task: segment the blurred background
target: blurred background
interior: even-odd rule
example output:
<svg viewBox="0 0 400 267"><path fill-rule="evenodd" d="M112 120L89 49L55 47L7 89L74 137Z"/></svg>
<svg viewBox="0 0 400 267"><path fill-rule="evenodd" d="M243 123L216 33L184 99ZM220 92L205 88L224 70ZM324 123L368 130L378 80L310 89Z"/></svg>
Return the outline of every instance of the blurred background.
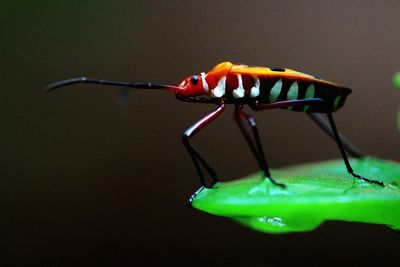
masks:
<svg viewBox="0 0 400 267"><path fill-rule="evenodd" d="M132 92L125 107L116 104L118 88L79 85L49 94L42 92L45 86L54 81L79 76L127 81L138 81L177 84L187 76L211 69L216 63L226 60L254 65L284 67L295 69L353 88L345 106L335 116L339 129L365 153L383 158L400 161L400 136L396 126L396 113L399 107L400 93L393 88L392 75L400 69L400 1L359 1L2 1L0 11L1 43L1 98L0 239L0 260L15 265L75 265L79 264L108 265L182 265L281 266L295 260L298 264L331 264L352 265L362 262L388 264L398 259L399 235L384 226L336 222L326 223L313 232L287 235L266 235L242 227L229 220L186 208L186 200L200 184L188 154L181 142L181 132L212 110L212 106L179 102L169 92L140 90ZM270 165L274 168L340 157L336 145L303 114L281 110L255 113ZM197 135L193 142L222 176L224 180L232 180L257 171L257 165L232 119L232 108L228 108L220 118Z"/></svg>

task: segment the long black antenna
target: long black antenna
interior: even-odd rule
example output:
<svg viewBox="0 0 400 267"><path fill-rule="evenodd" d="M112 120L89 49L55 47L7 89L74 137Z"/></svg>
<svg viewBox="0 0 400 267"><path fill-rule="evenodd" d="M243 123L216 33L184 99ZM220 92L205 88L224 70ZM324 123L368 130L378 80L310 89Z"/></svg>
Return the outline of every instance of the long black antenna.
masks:
<svg viewBox="0 0 400 267"><path fill-rule="evenodd" d="M74 84L81 83L90 83L95 84L115 86L126 87L141 89L162 89L172 91L182 90L182 88L175 86L159 84L151 83L129 82L124 82L105 80L100 80L83 77L74 78L60 81L48 85L45 89L46 92L50 92L59 88Z"/></svg>

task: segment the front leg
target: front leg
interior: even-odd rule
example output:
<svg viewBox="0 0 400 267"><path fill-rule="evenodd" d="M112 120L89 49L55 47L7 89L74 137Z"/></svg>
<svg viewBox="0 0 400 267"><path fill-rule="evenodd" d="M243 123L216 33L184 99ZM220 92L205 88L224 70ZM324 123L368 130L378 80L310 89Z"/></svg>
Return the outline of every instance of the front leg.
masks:
<svg viewBox="0 0 400 267"><path fill-rule="evenodd" d="M205 168L215 184L219 179L217 174L209 165L206 161L200 154L193 146L190 141L190 138L215 119L224 111L225 106L223 101L221 100L218 108L197 122L185 131L183 135L183 142L190 155L200 179L201 186L206 186L206 182L204 173L202 171L200 164Z"/></svg>

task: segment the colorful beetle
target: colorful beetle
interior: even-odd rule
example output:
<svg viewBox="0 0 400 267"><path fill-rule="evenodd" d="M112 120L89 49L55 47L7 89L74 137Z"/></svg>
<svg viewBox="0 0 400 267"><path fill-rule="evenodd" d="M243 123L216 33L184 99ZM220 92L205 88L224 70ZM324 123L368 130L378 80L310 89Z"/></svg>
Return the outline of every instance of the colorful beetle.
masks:
<svg viewBox="0 0 400 267"><path fill-rule="evenodd" d="M358 150L338 132L333 119L332 113L342 107L347 97L352 90L307 74L284 68L271 68L228 63L223 61L207 73L203 73L189 77L182 81L179 86L148 83L136 83L89 79L84 77L61 81L52 84L47 87L47 92L64 86L77 83L90 83L147 89L161 89L175 92L177 99L184 101L191 102L217 104L217 108L185 131L183 135L183 142L190 155L200 179L201 186L200 190L206 186L206 177L202 171L202 167L206 170L214 183L220 181L217 173L191 144L190 138L220 115L224 110L226 104L235 104L234 118L266 178L276 185L284 187L284 184L278 183L271 177L254 118L243 110L244 104L256 111L278 108L282 108L293 111L305 112L328 134L336 141L348 172L354 177L365 181L384 186L383 182L366 178L355 173L352 168L346 155L345 150L355 157L362 157ZM252 127L253 140L243 124L243 119ZM324 120L319 113L326 113L329 123Z"/></svg>

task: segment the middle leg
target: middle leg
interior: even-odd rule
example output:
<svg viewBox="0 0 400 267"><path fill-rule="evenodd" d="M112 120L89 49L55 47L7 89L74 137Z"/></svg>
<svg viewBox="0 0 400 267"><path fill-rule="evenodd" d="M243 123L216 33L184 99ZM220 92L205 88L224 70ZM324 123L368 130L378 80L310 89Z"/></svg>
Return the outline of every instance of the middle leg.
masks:
<svg viewBox="0 0 400 267"><path fill-rule="evenodd" d="M261 142L255 120L252 116L248 114L244 111L242 106L236 106L234 116L237 123L244 137L250 148L258 163L259 167L263 170L265 177L269 179L273 184L280 186L285 187L285 185L281 183L276 182L271 176L269 169L268 163L267 163ZM245 119L250 126L251 126L253 134L254 139L254 143L249 134L242 123L241 124L241 119Z"/></svg>

